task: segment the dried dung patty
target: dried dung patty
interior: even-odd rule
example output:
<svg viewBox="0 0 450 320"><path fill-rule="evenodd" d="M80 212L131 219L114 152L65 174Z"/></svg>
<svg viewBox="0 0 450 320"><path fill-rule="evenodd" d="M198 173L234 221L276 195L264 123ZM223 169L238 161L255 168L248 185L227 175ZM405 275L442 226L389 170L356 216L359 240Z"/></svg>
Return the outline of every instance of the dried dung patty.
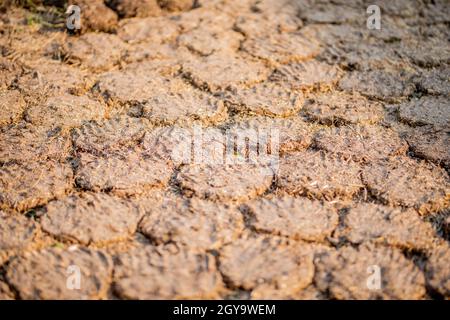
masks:
<svg viewBox="0 0 450 320"><path fill-rule="evenodd" d="M42 228L46 232L60 239L75 241L85 245L93 243L103 243L125 239L136 231L138 222L142 214L137 207L135 207L129 202L102 193L96 194L86 193L79 195L72 195L60 200L50 202L46 207L46 214L41 219Z"/></svg>
<svg viewBox="0 0 450 320"><path fill-rule="evenodd" d="M118 256L114 277L114 283L115 291L119 297L127 299L204 299L217 297L218 293L222 287L222 279L216 268L214 257L209 254L198 254L188 249L159 246L160 247L147 247L143 250L136 249Z"/></svg>
<svg viewBox="0 0 450 320"><path fill-rule="evenodd" d="M140 230L153 241L159 244L171 242L181 244L194 249L216 249L227 243L233 242L244 228L243 217L237 208L233 206L222 205L208 201L196 199L192 199L189 203L181 200L175 201L164 201L159 205L149 209L146 215L140 223Z"/></svg>
<svg viewBox="0 0 450 320"><path fill-rule="evenodd" d="M62 299L75 300L98 299L104 297L109 286L113 265L111 258L100 251L84 248L76 248L68 250L53 248L41 250L15 258L11 261L6 269L6 278L9 284L17 291L20 298L27 300L43 300ZM80 271L80 285L78 290L76 276ZM70 279L68 275L74 276Z"/></svg>
<svg viewBox="0 0 450 320"><path fill-rule="evenodd" d="M315 282L320 290L328 290L332 298L339 299L355 299L359 300L374 299L421 299L425 294L425 281L423 273L416 267L412 261L407 260L400 250L368 244L360 246L356 249L352 247L343 247L336 251L323 254L316 261Z"/></svg>
<svg viewBox="0 0 450 320"><path fill-rule="evenodd" d="M321 241L330 235L338 223L338 216L336 211L332 208L322 204L318 201L314 201L304 198L281 197L268 200L266 199L254 200L246 204L245 207L248 211L251 226L256 230L261 232L284 236L298 240L315 241Z"/></svg>
<svg viewBox="0 0 450 320"><path fill-rule="evenodd" d="M364 169L362 176L364 182L370 192L376 197L387 204L414 208L423 214L440 211L438 210L448 207L449 199L449 178L446 172L442 169L428 164L424 162L420 162L404 157L399 157L386 161L381 161L370 164Z"/></svg>
<svg viewBox="0 0 450 320"><path fill-rule="evenodd" d="M360 203L350 208L343 220L345 228L338 232L338 236L347 238L351 243L358 244L371 241L377 241L381 243L385 243L396 247L410 249L426 249L431 247L436 236L431 224L421 220L416 212L410 209L406 210L368 203Z"/></svg>
<svg viewBox="0 0 450 320"><path fill-rule="evenodd" d="M408 149L407 142L400 138L398 133L390 129L379 126L344 126L344 127L325 129L319 131L314 138L314 146L331 153L335 153L347 159L352 159L355 161L363 161L368 162L376 160L383 159L398 155L404 155Z"/></svg>
<svg viewBox="0 0 450 320"><path fill-rule="evenodd" d="M233 287L238 287L247 290L258 290L259 287L268 288L273 287L283 292L289 293L306 287L311 283L314 273L314 267L312 261L312 253L306 245L303 249L301 245L289 242L280 238L272 237L257 236L255 237L243 238L223 248L220 253L219 260L220 270L226 277Z"/></svg>
<svg viewBox="0 0 450 320"><path fill-rule="evenodd" d="M280 191L295 195L305 195L314 198L322 199L351 198L363 188L360 176L361 167L356 163L333 155L329 155L322 152L305 151L292 154L280 159L280 166L277 181L277 185Z"/></svg>

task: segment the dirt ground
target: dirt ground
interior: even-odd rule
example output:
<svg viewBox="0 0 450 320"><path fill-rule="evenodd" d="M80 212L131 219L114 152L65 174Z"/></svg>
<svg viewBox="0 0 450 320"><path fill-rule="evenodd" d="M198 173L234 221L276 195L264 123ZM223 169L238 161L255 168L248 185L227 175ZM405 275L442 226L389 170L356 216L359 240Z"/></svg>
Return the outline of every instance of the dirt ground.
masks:
<svg viewBox="0 0 450 320"><path fill-rule="evenodd" d="M450 299L450 6L448 0L319 0L180 0L0 1L0 227L0 299ZM261 135L268 130L278 130L278 154L268 139L244 150L232 145L232 163L221 161L230 134L235 138L255 131ZM81 7L81 30L66 31L65 8L72 3ZM381 8L381 29L369 29L367 7L374 4ZM276 157L277 167L249 161L249 154L262 154L262 148ZM204 161L197 161L195 151L180 159L179 147L197 145ZM200 126L201 140L194 134Z"/></svg>

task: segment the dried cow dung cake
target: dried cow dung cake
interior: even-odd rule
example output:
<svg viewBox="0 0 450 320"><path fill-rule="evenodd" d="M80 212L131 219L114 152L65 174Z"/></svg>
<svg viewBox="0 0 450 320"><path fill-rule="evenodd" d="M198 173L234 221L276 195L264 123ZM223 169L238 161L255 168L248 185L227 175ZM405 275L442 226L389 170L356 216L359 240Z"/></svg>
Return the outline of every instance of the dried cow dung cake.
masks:
<svg viewBox="0 0 450 320"><path fill-rule="evenodd" d="M437 128L445 128L446 130L450 130L450 106L446 97L426 97L428 96L418 99L414 99L408 102L401 104L399 108L399 119L414 126L431 125Z"/></svg>
<svg viewBox="0 0 450 320"><path fill-rule="evenodd" d="M38 228L36 224L32 219L28 219L24 216L16 214L7 214L1 211L0 212L0 255L3 251L27 249L30 245L36 236L38 232Z"/></svg>
<svg viewBox="0 0 450 320"><path fill-rule="evenodd" d="M249 86L266 80L270 74L270 70L262 63L250 58L244 58L236 54L220 53L216 53L205 57L197 58L193 58L183 63L183 69L186 76L199 88L205 88L213 92L220 91L232 86Z"/></svg>
<svg viewBox="0 0 450 320"><path fill-rule="evenodd" d="M247 89L236 88L229 92L225 92L225 100L230 104L231 108L239 112L261 115L283 117L289 116L299 112L302 106L304 101L303 95L300 93L295 93L279 85L269 82L265 83L261 83Z"/></svg>
<svg viewBox="0 0 450 320"><path fill-rule="evenodd" d="M405 157L398 157L387 161L379 161L368 165L364 170L362 176L364 182L371 194L387 204L414 208L422 214L436 212L449 206L450 196L450 187L448 174L443 169Z"/></svg>
<svg viewBox="0 0 450 320"><path fill-rule="evenodd" d="M212 25L204 26L200 25L199 27L182 34L177 39L177 43L187 48L191 51L196 52L203 56L207 56L216 53L228 53L232 54L238 50L244 38L243 35L235 31L225 29L221 26Z"/></svg>
<svg viewBox="0 0 450 320"><path fill-rule="evenodd" d="M111 258L101 251L85 248L72 248L68 250L55 248L52 248L30 253L15 258L11 260L6 269L6 280L17 293L21 299L30 300L52 300L56 299L71 300L81 300L105 298L112 275L113 264ZM77 282L76 275L77 271L81 272L79 287Z"/></svg>
<svg viewBox="0 0 450 320"><path fill-rule="evenodd" d="M66 57L66 62L73 64L79 64L83 68L87 68L92 71L101 71L110 69L119 63L126 50L126 46L123 42L117 35L101 33L86 33L78 38L70 39L63 47L63 53Z"/></svg>
<svg viewBox="0 0 450 320"><path fill-rule="evenodd" d="M167 246L161 246L155 247L149 246L144 249L135 249L118 256L114 274L114 288L119 297L126 299L205 299L217 297L222 287L222 278L216 268L215 258L209 253L199 254L184 248L179 249Z"/></svg>
<svg viewBox="0 0 450 320"><path fill-rule="evenodd" d="M42 228L46 232L58 238L66 240L75 241L87 245L93 243L105 243L125 239L136 231L138 222L142 214L138 207L133 206L130 202L105 194L84 193L80 195L72 195L60 200L53 201L47 204L46 209L46 213L41 219Z"/></svg>
<svg viewBox="0 0 450 320"><path fill-rule="evenodd" d="M450 61L450 50L445 42L437 38L433 37L428 37L425 41L422 39L411 39L408 41L402 41L397 51L401 57L409 59L414 63L422 67L431 67L448 64Z"/></svg>
<svg viewBox="0 0 450 320"><path fill-rule="evenodd" d="M19 120L24 110L26 105L25 101L18 90L12 90L4 91L0 90L0 125L4 125L9 124L15 122Z"/></svg>
<svg viewBox="0 0 450 320"><path fill-rule="evenodd" d="M312 282L314 274L313 255L309 248L296 243L291 243L283 238L260 236L256 236L241 239L226 246L220 251L219 259L221 271L231 284L234 287L246 290L257 290L275 288L284 293L291 293L306 287Z"/></svg>
<svg viewBox="0 0 450 320"><path fill-rule="evenodd" d="M305 195L313 198L324 199L346 199L351 198L363 188L362 182L360 176L361 169L360 165L350 160L345 160L337 156L328 154L321 152L305 151L291 154L280 159L280 164L277 181L277 185L280 191L293 195Z"/></svg>
<svg viewBox="0 0 450 320"><path fill-rule="evenodd" d="M450 95L450 67L444 65L444 66L428 70L428 69L423 70L421 74L415 80L421 89L425 90L428 94L439 95Z"/></svg>
<svg viewBox="0 0 450 320"><path fill-rule="evenodd" d="M68 93L71 94L83 94L93 85L94 85L92 77L87 71L60 62L49 60L45 60L43 61L37 61L33 64L32 69L25 72L16 82L17 87L23 92L29 94L37 98L42 98L43 94L41 93L47 93L50 95L56 95Z"/></svg>
<svg viewBox="0 0 450 320"><path fill-rule="evenodd" d="M414 155L431 161L435 163L440 164L448 168L450 167L450 129L440 131L428 126L423 127L418 127L412 128L405 133L405 139L407 142L411 151L414 152Z"/></svg>
<svg viewBox="0 0 450 320"><path fill-rule="evenodd" d="M106 107L100 103L85 96L78 96L66 94L51 97L42 105L35 105L27 109L25 116L26 120L37 126L42 126L48 128L56 127L69 128L81 126L85 122L96 120L102 120L106 114Z"/></svg>
<svg viewBox="0 0 450 320"><path fill-rule="evenodd" d="M195 0L158 0L158 4L164 9L174 12L181 11L186 11L191 9L194 5Z"/></svg>
<svg viewBox="0 0 450 320"><path fill-rule="evenodd" d="M143 42L154 45L168 42L171 40L175 39L179 32L178 27L174 20L167 17L150 17L142 19L127 19L120 22L117 34L123 41L132 44Z"/></svg>
<svg viewBox="0 0 450 320"><path fill-rule="evenodd" d="M150 188L166 186L172 174L172 165L163 159L161 159L147 155L138 150L125 150L119 153L112 153L105 157L99 156L95 156L85 153L80 154L79 159L79 164L76 173L76 182L78 186L84 189L94 191L111 191L119 195L126 195L139 194Z"/></svg>
<svg viewBox="0 0 450 320"><path fill-rule="evenodd" d="M232 242L237 238L244 227L242 215L236 207L214 203L209 201L197 199L191 199L190 202L180 200L176 201L164 201L159 205L149 208L145 216L140 223L140 228L141 232L159 244L171 242L182 244L194 249L216 249L224 244Z"/></svg>
<svg viewBox="0 0 450 320"><path fill-rule="evenodd" d="M97 86L99 91L109 100L120 105L127 105L142 104L153 96L157 89L162 88L169 83L169 79L166 79L153 70L147 70L138 64L131 67L129 67L119 71L115 70L103 73L99 76L99 80Z"/></svg>
<svg viewBox="0 0 450 320"><path fill-rule="evenodd" d="M65 134L60 134L58 130L52 131L47 128L37 127L21 122L16 125L11 125L0 128L0 163L23 163L32 161L63 160L69 155L70 145L70 140Z"/></svg>
<svg viewBox="0 0 450 320"><path fill-rule="evenodd" d="M21 75L23 70L22 69L20 65L16 62L14 62L2 56L3 57L0 57L0 89L2 90L6 90L11 84L15 79Z"/></svg>
<svg viewBox="0 0 450 320"><path fill-rule="evenodd" d="M98 155L107 155L122 148L137 145L144 135L146 131L150 127L146 120L126 117L119 117L111 119L98 121L93 121L85 123L80 127L72 130L71 134L74 147L76 151L85 152Z"/></svg>
<svg viewBox="0 0 450 320"><path fill-rule="evenodd" d="M422 299L425 294L425 282L424 275L414 263L406 258L401 251L397 249L368 244L354 248L349 246L343 247L336 251L325 252L315 260L316 270L314 281L320 290L329 292L330 296L335 299L355 299L359 300L374 299Z"/></svg>
<svg viewBox="0 0 450 320"><path fill-rule="evenodd" d="M309 118L313 120L326 125L337 124L375 124L379 122L383 119L384 115L383 107L380 103L369 100L357 93L351 94L335 91L314 95L305 105L303 109Z"/></svg>
<svg viewBox="0 0 450 320"><path fill-rule="evenodd" d="M431 247L436 237L434 230L431 224L421 220L416 212L410 209L406 210L368 203L360 203L350 209L343 219L344 229L339 232L339 236L345 237L351 242L357 244L372 241L376 241L401 248L412 249L426 249Z"/></svg>
<svg viewBox="0 0 450 320"><path fill-rule="evenodd" d="M450 263L450 249L447 244L445 244L439 247L438 247L431 251L431 255L429 256L425 266L426 276L429 285L435 290L448 299L450 296L450 271L448 267Z"/></svg>
<svg viewBox="0 0 450 320"><path fill-rule="evenodd" d="M262 116L256 116L248 119L244 119L237 121L231 125L228 129L229 134L239 137L252 137L256 136L260 152L272 152L272 156L278 156L277 151L271 149L273 145L278 151L279 155L302 150L308 148L311 144L315 128L307 122L298 117L290 118L270 118Z"/></svg>
<svg viewBox="0 0 450 320"><path fill-rule="evenodd" d="M5 282L1 282L0 280L0 300L14 300L14 298L15 298L13 293L9 287Z"/></svg>
<svg viewBox="0 0 450 320"><path fill-rule="evenodd" d="M188 123L194 120L200 121L205 124L212 124L223 121L227 118L226 109L222 101L217 99L211 95L196 89L190 85L179 79L170 79L160 87L155 89L152 95L142 105L142 117L146 118L156 124L168 125L176 123Z"/></svg>
<svg viewBox="0 0 450 320"><path fill-rule="evenodd" d="M351 159L355 161L362 161L369 162L374 160L383 159L398 155L404 155L408 149L407 143L393 130L379 126L343 126L345 127L323 129L319 131L314 138L314 146L331 153L335 153L347 159Z"/></svg>
<svg viewBox="0 0 450 320"><path fill-rule="evenodd" d="M264 166L249 164L222 164L212 165L194 164L182 168L177 178L184 193L193 195L200 198L220 201L235 200L240 201L255 197L263 193L271 186L274 174L270 174L271 169Z"/></svg>
<svg viewBox="0 0 450 320"><path fill-rule="evenodd" d="M278 63L285 64L294 61L299 61L313 58L321 52L321 48L319 43L313 39L307 39L300 34L294 33L271 33L261 36L251 36L242 42L242 50L243 50L251 55L265 60L274 65Z"/></svg>
<svg viewBox="0 0 450 320"><path fill-rule="evenodd" d="M302 62L296 62L278 67L272 75L271 74L270 80L280 83L289 88L296 90L303 90L307 91L317 87L323 89L329 88L337 82L341 74L340 68L315 60L309 60Z"/></svg>
<svg viewBox="0 0 450 320"><path fill-rule="evenodd" d="M42 205L55 198L62 197L72 188L73 174L71 167L66 164L58 163L51 161L44 162L46 163L38 162L19 164L11 164L0 167L0 207L15 209L19 211L25 211L37 206Z"/></svg>
<svg viewBox="0 0 450 320"><path fill-rule="evenodd" d="M318 201L314 201L304 198L282 197L283 198L265 199L254 200L246 204L245 207L248 212L251 226L256 230L261 232L284 236L298 240L315 241L322 241L331 234L338 224L338 216L336 211L331 207L323 204Z"/></svg>
<svg viewBox="0 0 450 320"><path fill-rule="evenodd" d="M415 89L415 86L412 80L413 74L407 71L375 70L371 70L369 71L355 71L347 74L340 80L339 85L340 89L351 92L358 92L365 96L391 102L395 102L407 97L413 93Z"/></svg>
<svg viewBox="0 0 450 320"><path fill-rule="evenodd" d="M116 11L120 18L142 17L157 16L161 15L162 13L161 9L158 4L158 0L106 0L105 3L115 11Z"/></svg>
<svg viewBox="0 0 450 320"><path fill-rule="evenodd" d="M79 6L83 15L83 21L81 26L83 32L91 30L98 31L107 32L111 32L115 30L117 26L118 20L117 14L113 10L106 6L103 0L69 0L67 5L75 5Z"/></svg>
<svg viewBox="0 0 450 320"><path fill-rule="evenodd" d="M146 133L142 143L143 148L146 153L158 158L166 160L175 165L186 164L192 165L195 164L221 164L225 162L225 152L227 149L227 137L219 128L209 127L203 127L196 121L192 127L183 127L179 126L161 127Z"/></svg>
<svg viewBox="0 0 450 320"><path fill-rule="evenodd" d="M360 20L359 11L354 7L348 4L348 2L344 2L340 4L328 3L323 3L315 4L311 3L301 10L299 14L300 18L305 19L308 23L327 24L343 24L353 22Z"/></svg>

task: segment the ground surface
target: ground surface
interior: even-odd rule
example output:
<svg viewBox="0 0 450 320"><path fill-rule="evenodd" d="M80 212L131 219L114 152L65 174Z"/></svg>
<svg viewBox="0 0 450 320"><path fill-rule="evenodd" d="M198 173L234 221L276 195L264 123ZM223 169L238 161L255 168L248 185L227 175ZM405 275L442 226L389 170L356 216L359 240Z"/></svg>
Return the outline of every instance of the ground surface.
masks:
<svg viewBox="0 0 450 320"><path fill-rule="evenodd" d="M417 1L199 0L193 8L193 1L107 1L80 1L84 21L81 32L71 36L64 31L60 7L6 7L0 15L0 299L181 299L185 298L250 299L450 299L450 84L450 8L447 0ZM238 136L247 130L279 130L279 165L268 169L245 161L224 164L220 161L227 132ZM366 7L377 3L382 9L381 30L368 30ZM200 146L202 161L195 161L197 154L182 154L186 141ZM202 125L204 138L199 143L191 133ZM73 291L73 274L80 271L81 286ZM233 150L236 157L256 150ZM270 141L259 141L259 146L269 147ZM379 286L373 275L380 269Z"/></svg>

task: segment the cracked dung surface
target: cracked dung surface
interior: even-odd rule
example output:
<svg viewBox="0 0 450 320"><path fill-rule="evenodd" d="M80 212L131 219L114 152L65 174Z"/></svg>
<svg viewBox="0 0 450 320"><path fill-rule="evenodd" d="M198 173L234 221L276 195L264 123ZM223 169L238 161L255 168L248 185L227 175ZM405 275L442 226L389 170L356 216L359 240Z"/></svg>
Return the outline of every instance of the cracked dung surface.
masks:
<svg viewBox="0 0 450 320"><path fill-rule="evenodd" d="M251 37L244 41L242 45L242 50L253 56L269 61L272 64L282 63L283 64L295 61L305 60L313 57L320 53L320 46L316 41L302 37L303 36L293 33L287 33L275 34L277 33L256 37Z"/></svg>
<svg viewBox="0 0 450 320"><path fill-rule="evenodd" d="M231 108L238 112L243 112L256 115L261 115L285 117L295 114L301 109L304 101L302 94L297 94L285 89L283 86L271 83L261 83L247 89L235 89L230 92L225 94L225 99L231 106Z"/></svg>
<svg viewBox="0 0 450 320"><path fill-rule="evenodd" d="M213 25L211 26L202 26L202 28L194 29L182 34L177 38L178 44L186 47L190 50L197 53L202 56L207 56L219 52L232 52L238 50L244 37L240 33L229 30L224 30L221 28Z"/></svg>
<svg viewBox="0 0 450 320"><path fill-rule="evenodd" d="M362 174L363 180L370 192L376 197L385 203L392 205L411 207L417 209L420 213L425 214L431 212L435 212L448 207L450 199L449 195L450 187L448 174L442 169L428 164L404 157L399 157L389 160L381 161L368 165L364 170Z"/></svg>
<svg viewBox="0 0 450 320"><path fill-rule="evenodd" d="M328 125L337 124L375 124L382 120L384 114L382 105L376 102L370 101L358 94L348 94L341 92L330 92L311 97L309 102L305 104L304 109L308 117L315 121Z"/></svg>
<svg viewBox="0 0 450 320"><path fill-rule="evenodd" d="M207 124L220 122L227 118L226 109L222 101L217 99L210 95L194 88L179 79L173 79L161 84L163 86L153 92L151 97L142 104L142 117L146 118L152 122L159 124L163 124L167 125L177 123L188 123L193 120L198 120Z"/></svg>
<svg viewBox="0 0 450 320"><path fill-rule="evenodd" d="M69 165L51 162L39 163L13 164L5 165L0 168L0 207L15 209L19 211L24 211L46 203L50 200L62 196L71 189L72 185L73 173Z"/></svg>
<svg viewBox="0 0 450 320"><path fill-rule="evenodd" d="M109 69L118 64L126 48L125 44L115 35L96 33L87 33L78 38L68 42L63 49L63 53L66 57L66 61L73 64L81 64L82 67L94 71L100 71Z"/></svg>
<svg viewBox="0 0 450 320"><path fill-rule="evenodd" d="M338 79L340 72L338 67L329 65L325 63L314 60L304 61L306 62L293 63L280 66L271 76L271 81L280 82L289 87L296 90L309 90L312 88L318 87L324 89L331 87Z"/></svg>
<svg viewBox="0 0 450 320"><path fill-rule="evenodd" d="M278 144L280 154L288 153L305 149L311 145L313 133L316 130L308 123L299 118L271 118L260 116L249 118L248 120L244 118L234 123L228 128L231 133L237 136L240 136L240 132L246 136L250 136L254 134L258 135L259 148L269 148L272 143ZM278 135L278 139L273 141L271 139L272 136Z"/></svg>
<svg viewBox="0 0 450 320"><path fill-rule="evenodd" d="M255 237L243 238L223 248L219 257L221 271L232 285L247 290L261 290L261 286L266 290L266 286L270 288L275 288L279 291L289 293L302 289L309 285L312 281L314 270L311 251L307 248L295 243L290 243L286 240L274 237L256 236Z"/></svg>
<svg viewBox="0 0 450 320"><path fill-rule="evenodd" d="M350 208L348 213L344 218L343 222L346 227L337 234L342 237L346 237L350 242L357 244L370 241L377 241L401 248L414 249L426 249L431 247L434 232L430 224L422 221L414 210L403 210L380 205L361 203L354 207Z"/></svg>
<svg viewBox="0 0 450 320"><path fill-rule="evenodd" d="M27 254L14 258L8 266L6 273L6 278L8 282L18 293L20 298L28 300L42 300L55 299L82 300L99 298L104 297L109 286L109 282L112 275L112 261L110 257L100 251L84 248L77 248L66 250L52 248ZM67 271L70 266L77 266L81 272L83 283L79 290L71 290L66 286L67 280Z"/></svg>
<svg viewBox="0 0 450 320"><path fill-rule="evenodd" d="M431 161L438 164L442 164L446 168L450 168L450 130L444 130L440 131L425 125L425 127L415 128L407 130L404 136L412 152L417 156Z"/></svg>
<svg viewBox="0 0 450 320"><path fill-rule="evenodd" d="M18 214L7 214L1 211L0 212L0 263L7 261L10 256L26 250L32 249L34 240L36 239L39 233L39 227L33 220Z"/></svg>
<svg viewBox="0 0 450 320"><path fill-rule="evenodd" d="M84 189L94 191L111 191L120 195L129 195L141 193L147 189L167 185L172 173L172 166L166 161L147 155L138 150L124 150L122 153L110 154L104 157L99 157L84 153L80 154L79 161L79 165L76 171L75 179L78 186Z"/></svg>
<svg viewBox="0 0 450 320"><path fill-rule="evenodd" d="M198 254L188 249L159 246L160 247L148 247L143 250L134 250L120 255L116 265L114 277L115 290L120 297L127 299L190 299L213 298L217 295L222 285L221 277L216 268L214 256L207 254Z"/></svg>
<svg viewBox="0 0 450 320"><path fill-rule="evenodd" d="M18 123L0 128L0 163L15 163L51 160L61 160L68 156L70 145L70 139L57 131L50 131L46 128L39 128L23 122Z"/></svg>
<svg viewBox="0 0 450 320"><path fill-rule="evenodd" d="M126 117L120 117L112 119L88 122L79 127L72 130L71 135L75 151L86 152L93 154L107 155L118 149L137 145L144 135L148 125L144 120Z"/></svg>
<svg viewBox="0 0 450 320"><path fill-rule="evenodd" d="M446 130L450 130L450 106L447 99L444 97L424 97L417 100L415 99L400 105L399 110L399 118L403 121L414 126L431 125L437 128L445 128Z"/></svg>
<svg viewBox="0 0 450 320"><path fill-rule="evenodd" d="M277 185L280 191L295 195L305 195L313 198L331 200L329 199L340 198L344 199L351 198L363 187L360 175L361 167L356 163L350 160L345 160L340 157L326 154L322 152L316 152L306 151L304 152L298 152L280 159L280 167L277 181Z"/></svg>
<svg viewBox="0 0 450 320"><path fill-rule="evenodd" d="M320 130L316 135L314 139L314 143L317 148L331 153L335 153L345 158L357 161L372 161L391 157L397 155L404 155L408 149L407 143L399 137L398 133L392 130L375 126L346 126L337 128Z"/></svg>
<svg viewBox="0 0 450 320"><path fill-rule="evenodd" d="M431 286L445 297L449 298L450 294L450 276L448 266L450 262L450 249L447 244L442 246L435 248L431 253L426 265L426 275L428 282Z"/></svg>
<svg viewBox="0 0 450 320"><path fill-rule="evenodd" d="M41 220L43 230L58 238L63 239L72 240L86 245L92 243L102 243L124 239L135 232L137 227L138 222L142 214L139 209L130 203L105 194L96 194L86 193L79 195L72 195L60 200L50 202L46 206L46 214Z"/></svg>
<svg viewBox="0 0 450 320"><path fill-rule="evenodd" d="M19 91L15 90L9 91L0 91L0 125L9 124L18 120L22 114L26 105L24 100Z"/></svg>
<svg viewBox="0 0 450 320"><path fill-rule="evenodd" d="M270 187L273 177L270 173L270 169L257 165L249 164L225 165L221 164L219 165L192 165L182 168L177 178L181 187L185 192L194 196L206 199L223 201L230 200L243 200L260 195Z"/></svg>
<svg viewBox="0 0 450 320"><path fill-rule="evenodd" d="M415 266L413 262L406 259L401 252L397 249L369 244L363 245L356 249L351 247L343 247L336 251L323 254L316 260L316 267L315 282L321 290L327 289L332 297L338 299L356 299L360 300L373 299L419 299L423 297L425 293L425 279L423 273ZM367 284L368 280L368 269L374 266L378 266L382 270L381 285L379 290L370 290Z"/></svg>
<svg viewBox="0 0 450 320"><path fill-rule="evenodd" d="M317 201L313 201L303 198L284 197L280 198L255 200L246 204L246 207L249 212L251 226L259 231L284 236L298 240L315 241L320 241L331 234L338 222L338 217L337 212L330 207L324 205Z"/></svg>
<svg viewBox="0 0 450 320"><path fill-rule="evenodd" d="M16 84L18 88L26 93L32 93L36 91L39 93L46 92L55 94L66 93L70 93L74 94L86 91L93 83L89 74L82 70L68 65L63 64L57 61L47 60L38 61L33 64L32 69L26 72L20 77L17 79Z"/></svg>
<svg viewBox="0 0 450 320"><path fill-rule="evenodd" d="M11 291L9 287L6 283L2 282L0 282L0 300L14 300L14 295Z"/></svg>
<svg viewBox="0 0 450 320"><path fill-rule="evenodd" d="M81 126L85 122L96 120L100 120L104 118L106 114L106 107L99 103L85 96L77 96L65 94L58 96L52 97L47 100L44 105L38 105L30 107L25 113L25 117L27 121L38 126L43 126L49 128L56 127L69 128Z"/></svg>
<svg viewBox="0 0 450 320"><path fill-rule="evenodd" d="M429 94L438 95L450 95L450 67L442 67L440 68L434 68L430 70L424 70L420 76L416 80L419 86Z"/></svg>
<svg viewBox="0 0 450 320"><path fill-rule="evenodd" d="M161 204L149 209L140 224L140 228L141 232L159 244L170 242L186 245L187 247L195 249L216 249L226 243L234 242L243 229L244 225L242 216L236 207L225 205L218 205L213 202L197 199L193 199L188 203L181 200L172 201L166 199Z"/></svg>
<svg viewBox="0 0 450 320"><path fill-rule="evenodd" d="M389 1L355 0L163 0L89 0L49 1L35 0L36 8L1 3L0 17L0 299L181 299L190 298L239 299L437 299L449 297L449 122L449 6L446 0ZM64 5L77 3L82 9L82 30L64 30ZM74 263L82 269L82 290L66 290L67 267ZM367 6L379 4L382 14L382 30L367 29ZM368 264L381 266L382 290L367 290Z"/></svg>
<svg viewBox="0 0 450 320"><path fill-rule="evenodd" d="M183 69L189 79L199 88L206 88L212 91L218 91L223 90L231 86L249 86L263 81L267 79L269 75L269 69L261 62L248 58L244 58L236 54L220 53L216 53L209 56L200 58L194 57L183 64Z"/></svg>
<svg viewBox="0 0 450 320"><path fill-rule="evenodd" d="M397 101L412 94L415 89L414 85L411 80L413 75L405 71L394 71L373 70L369 71L355 71L344 76L339 83L339 86L342 90L352 92L358 92L368 97L388 101Z"/></svg>

